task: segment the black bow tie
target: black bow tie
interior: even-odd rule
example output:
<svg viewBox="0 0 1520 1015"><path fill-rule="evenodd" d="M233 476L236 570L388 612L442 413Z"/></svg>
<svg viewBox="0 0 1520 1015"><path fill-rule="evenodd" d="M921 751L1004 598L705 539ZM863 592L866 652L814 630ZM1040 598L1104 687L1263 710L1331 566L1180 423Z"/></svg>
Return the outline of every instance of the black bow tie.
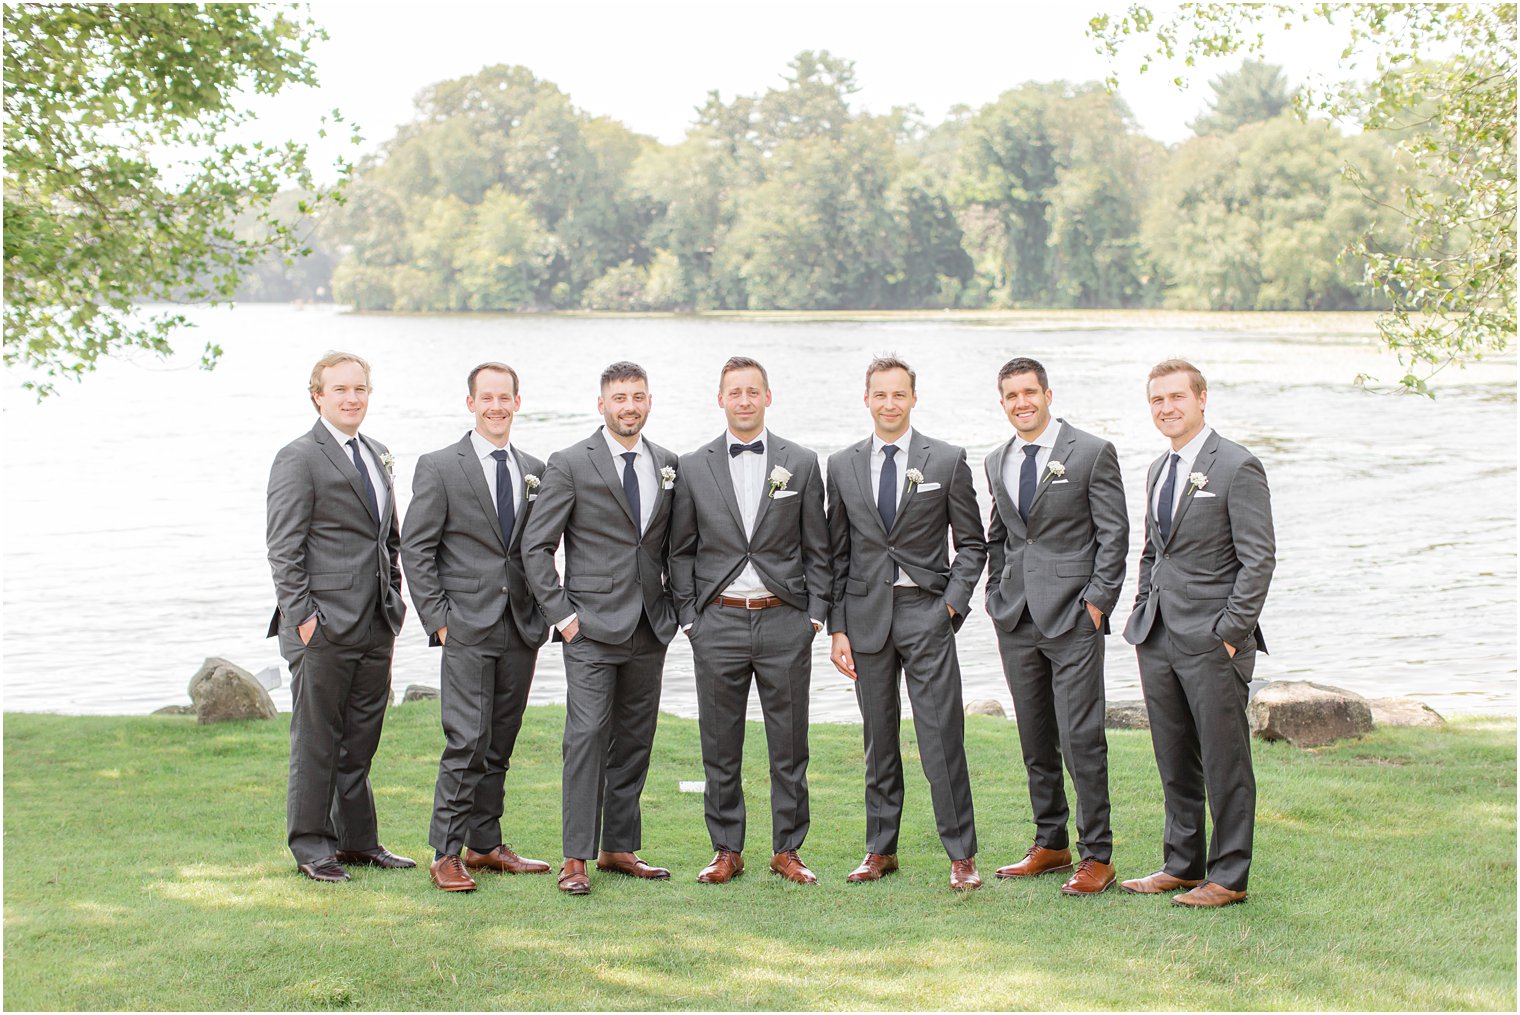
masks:
<svg viewBox="0 0 1520 1015"><path fill-rule="evenodd" d="M729 448L730 457L736 457L742 453L747 452L752 452L756 454L764 454L764 444L763 440L758 440L749 444L730 443Z"/></svg>

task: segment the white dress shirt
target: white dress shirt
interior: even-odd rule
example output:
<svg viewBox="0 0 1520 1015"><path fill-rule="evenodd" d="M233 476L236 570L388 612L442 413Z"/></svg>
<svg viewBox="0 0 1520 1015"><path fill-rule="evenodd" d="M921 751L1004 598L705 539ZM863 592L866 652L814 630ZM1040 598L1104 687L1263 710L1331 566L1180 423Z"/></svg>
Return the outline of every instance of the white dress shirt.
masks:
<svg viewBox="0 0 1520 1015"><path fill-rule="evenodd" d="M1174 450L1168 447L1167 456L1163 461L1151 499L1151 508L1154 517L1159 517L1161 491L1165 484L1167 472L1170 467L1170 454L1177 454L1180 459L1176 467L1177 475L1173 494L1172 515L1174 521L1182 498L1188 486L1188 476L1193 470L1193 465L1204 444L1212 433L1212 428L1206 424L1184 448Z"/></svg>
<svg viewBox="0 0 1520 1015"><path fill-rule="evenodd" d="M366 464L375 493L380 518L385 518L387 505L388 487L383 474L383 465L361 438L358 443L362 459ZM342 452L352 464L352 452L347 442L356 438L342 432L323 416L318 417L340 444Z"/></svg>
<svg viewBox="0 0 1520 1015"><path fill-rule="evenodd" d="M472 430L470 435L473 448L479 459L493 505L498 502L498 492L496 487L497 465L496 460L492 455L498 448L477 431ZM513 491L514 516L520 516L521 512L523 492L523 479L510 442L501 449L508 452L506 461Z"/></svg>
<svg viewBox="0 0 1520 1015"><path fill-rule="evenodd" d="M893 460L896 468L896 488L894 496L899 512L906 507L902 500L902 493L905 483L913 432L910 426L899 439L893 442L886 442L873 432L871 464L871 491L874 506L878 501L881 474L886 458L881 449L889 443L898 448ZM899 586L916 587L916 583L908 576L905 570L898 568L898 576L893 584Z"/></svg>
<svg viewBox="0 0 1520 1015"><path fill-rule="evenodd" d="M1052 418L1041 434L1032 441L1026 441L1021 435L1017 435L1005 454L1002 477L1007 492L1014 504L1027 514L1030 506L1019 504L1019 480L1026 456L1024 448L1032 444L1040 448L1035 454L1036 484L1043 477L1050 462L1061 427L1060 421Z"/></svg>
<svg viewBox="0 0 1520 1015"><path fill-rule="evenodd" d="M622 456L631 450L635 453L634 468L639 487L640 507L639 532L642 536L652 518L660 483L657 468L646 444L641 436L633 449L624 448L604 425L602 432L613 458L613 468L621 481L627 462Z"/></svg>
<svg viewBox="0 0 1520 1015"><path fill-rule="evenodd" d="M767 455L744 452L729 458L729 472L733 484L746 538L752 538L761 500L768 492L765 469ZM724 591L725 595L752 599L769 597L773 594L765 587L752 562L747 560L743 569L731 584ZM728 443L746 444L754 442L739 439L730 432L726 433ZM763 430L754 440L767 440L767 432Z"/></svg>

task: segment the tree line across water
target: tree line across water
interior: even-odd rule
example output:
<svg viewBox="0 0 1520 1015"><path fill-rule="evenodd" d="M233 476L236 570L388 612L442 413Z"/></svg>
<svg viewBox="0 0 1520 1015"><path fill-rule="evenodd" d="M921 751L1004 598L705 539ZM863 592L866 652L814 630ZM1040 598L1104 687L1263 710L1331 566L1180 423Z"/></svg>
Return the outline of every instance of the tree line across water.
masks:
<svg viewBox="0 0 1520 1015"><path fill-rule="evenodd" d="M289 264L272 257L248 275L238 294L246 300L330 297L366 310L425 311L896 309L914 308L1141 307L1230 310L1371 309L1386 307L1386 296L1364 283L1365 263L1349 246L1368 237L1398 236L1402 175L1393 132L1343 133L1324 121L1300 119L1280 69L1254 60L1214 81L1211 109L1192 124L1194 136L1171 148L1143 135L1122 100L1098 83L1027 83L976 109L958 107L936 126L910 108L872 115L851 107L857 81L852 63L823 52L802 52L773 89L727 101L711 92L680 144L667 145L576 107L567 93L523 67L499 65L424 89L413 121L355 167L343 201L305 223L314 253ZM280 198L291 212L302 194Z"/></svg>

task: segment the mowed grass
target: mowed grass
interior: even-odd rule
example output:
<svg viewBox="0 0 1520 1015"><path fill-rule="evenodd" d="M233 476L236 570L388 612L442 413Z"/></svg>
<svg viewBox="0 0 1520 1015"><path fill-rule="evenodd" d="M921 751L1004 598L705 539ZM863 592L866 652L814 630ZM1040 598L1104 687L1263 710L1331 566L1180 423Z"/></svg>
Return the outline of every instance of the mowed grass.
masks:
<svg viewBox="0 0 1520 1015"><path fill-rule="evenodd" d="M644 803L644 857L674 869L666 884L595 874L591 897L562 897L551 877L482 876L479 892L450 896L433 889L425 871L357 871L348 885L317 885L298 876L283 843L287 720L206 727L175 717L106 718L13 714L4 717L4 1002L7 1009L1486 1009L1516 1008L1516 731L1514 719L1456 721L1441 731L1387 730L1319 752L1257 743L1258 819L1250 902L1214 912L1186 912L1162 897L1062 898L1059 877L998 883L992 869L1021 856L1033 833L1013 723L974 716L966 728L986 887L965 896L951 892L910 730L903 732L910 776L898 874L871 886L843 882L863 851L862 752L858 727L822 724L812 729L812 830L802 854L823 879L817 888L794 886L768 874L769 825L763 732L752 724L745 749L750 821L747 874L725 887L693 883L710 854L699 795L679 793L678 780L701 778L696 723L662 716ZM434 703L393 708L373 773L384 844L423 862L440 732ZM507 839L526 855L558 861L562 708L531 708L508 777ZM1111 776L1119 876L1140 876L1160 867L1161 796L1147 732L1110 732Z"/></svg>

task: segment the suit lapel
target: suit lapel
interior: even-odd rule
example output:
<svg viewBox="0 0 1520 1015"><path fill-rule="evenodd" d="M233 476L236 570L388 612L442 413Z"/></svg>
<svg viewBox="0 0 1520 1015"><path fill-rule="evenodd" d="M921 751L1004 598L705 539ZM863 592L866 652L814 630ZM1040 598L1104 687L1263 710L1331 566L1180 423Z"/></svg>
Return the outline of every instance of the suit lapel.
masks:
<svg viewBox="0 0 1520 1015"><path fill-rule="evenodd" d="M875 522L885 535L886 530L876 506L876 494L871 482L871 458L874 453L874 439L868 436L865 441L855 447L854 470L862 495L863 500Z"/></svg>
<svg viewBox="0 0 1520 1015"><path fill-rule="evenodd" d="M640 521L634 517L623 490L622 482L619 468L614 463L611 451L600 428L587 445L588 456L626 516L634 526L636 532L640 530Z"/></svg>
<svg viewBox="0 0 1520 1015"><path fill-rule="evenodd" d="M1165 542L1160 538L1159 527L1154 508L1156 487L1164 470L1164 465L1171 452L1167 452L1154 461L1149 468L1146 484L1146 524L1148 536L1153 534L1158 543Z"/></svg>
<svg viewBox="0 0 1520 1015"><path fill-rule="evenodd" d="M491 529L496 534L497 542L501 542L499 518L496 506L491 497L480 461L476 454L471 436L467 433L457 446L459 456L458 461L467 483L474 492Z"/></svg>
<svg viewBox="0 0 1520 1015"><path fill-rule="evenodd" d="M1026 531L1025 523L1007 490L1003 477L1003 466L1009 451L1017 438L1011 438L986 458L989 483L996 507L1008 527L1022 534Z"/></svg>
<svg viewBox="0 0 1520 1015"><path fill-rule="evenodd" d="M314 429L313 434L319 446L326 456L345 477L361 504L378 527L381 521L376 515L362 480L345 446L338 444L320 419Z"/></svg>
<svg viewBox="0 0 1520 1015"><path fill-rule="evenodd" d="M1220 436L1215 431L1209 436L1192 465L1189 473L1201 473L1206 477L1214 463ZM1169 540L1175 537L1193 499L1198 490L1190 489L1189 475L1178 475L1178 482L1183 484L1183 494L1173 520Z"/></svg>
<svg viewBox="0 0 1520 1015"><path fill-rule="evenodd" d="M753 530L751 536L758 532L773 499L768 479L775 466L786 467L785 463L786 457L784 453L786 448L769 432L765 453L765 459L760 487L761 497L756 512Z"/></svg>
<svg viewBox="0 0 1520 1015"><path fill-rule="evenodd" d="M515 547L520 545L522 535L530 509L529 504L529 493L526 486L526 478L530 473L530 464L524 455L514 446L512 452L521 479L521 506L515 513L511 544Z"/></svg>
<svg viewBox="0 0 1520 1015"><path fill-rule="evenodd" d="M1027 513L1032 515L1042 496L1055 477L1055 473L1049 468L1049 463L1060 462L1064 464L1071 458L1076 442L1075 436L1069 432L1071 428L1065 425L1063 420L1058 439L1052 448L1049 461L1042 477L1039 479Z"/></svg>
<svg viewBox="0 0 1520 1015"><path fill-rule="evenodd" d="M726 447L727 437L726 432L707 446L707 463L719 489L721 497L732 515L741 534L743 533L742 513L737 502L737 496L730 471Z"/></svg>
<svg viewBox="0 0 1520 1015"><path fill-rule="evenodd" d="M901 524L910 502L917 489L917 485L907 482L907 473L916 469L921 475L925 474L929 455L929 445L927 440L914 430L912 443L909 448L906 464L903 474L902 490L900 494L893 525L889 533L897 531Z"/></svg>
<svg viewBox="0 0 1520 1015"><path fill-rule="evenodd" d="M649 456L655 472L655 499L650 512L650 523L648 528L644 529L636 518L635 526L639 531L641 541L650 532L656 529L655 521L659 518L662 506L669 494L665 489L665 481L661 473L664 464L662 460L668 454L645 439L644 445Z"/></svg>

